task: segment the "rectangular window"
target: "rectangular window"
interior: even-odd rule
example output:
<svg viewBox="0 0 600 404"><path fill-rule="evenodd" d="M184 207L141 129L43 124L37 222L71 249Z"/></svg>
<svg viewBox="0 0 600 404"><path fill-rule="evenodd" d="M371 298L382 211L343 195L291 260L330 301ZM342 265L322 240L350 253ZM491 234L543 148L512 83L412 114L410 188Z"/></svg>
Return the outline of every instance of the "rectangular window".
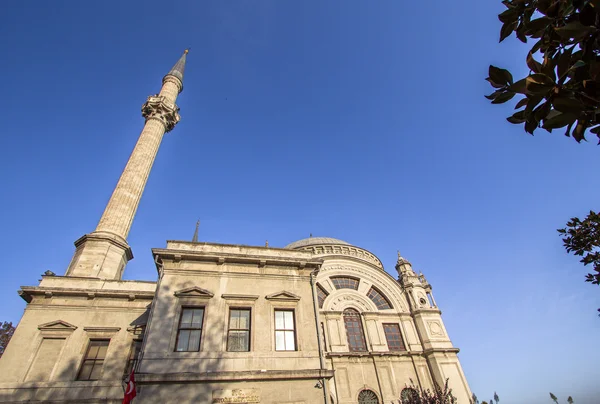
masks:
<svg viewBox="0 0 600 404"><path fill-rule="evenodd" d="M124 373L124 376L129 376L132 370L136 365L138 360L139 354L141 350L142 342L141 340L133 340L132 343L128 360L127 366Z"/></svg>
<svg viewBox="0 0 600 404"><path fill-rule="evenodd" d="M99 380L109 344L110 340L90 340L77 380Z"/></svg>
<svg viewBox="0 0 600 404"><path fill-rule="evenodd" d="M182 309L178 331L177 337L176 348L176 352L196 352L200 350L200 343L203 325L204 307L184 307Z"/></svg>
<svg viewBox="0 0 600 404"><path fill-rule="evenodd" d="M389 351L406 351L405 345L401 335L400 330L399 324L383 324L385 334Z"/></svg>
<svg viewBox="0 0 600 404"><path fill-rule="evenodd" d="M250 309L230 309L229 326L227 340L227 350L234 352L245 352L250 350Z"/></svg>
<svg viewBox="0 0 600 404"><path fill-rule="evenodd" d="M275 310L275 331L276 351L296 351L296 346L295 329L294 312L293 310Z"/></svg>

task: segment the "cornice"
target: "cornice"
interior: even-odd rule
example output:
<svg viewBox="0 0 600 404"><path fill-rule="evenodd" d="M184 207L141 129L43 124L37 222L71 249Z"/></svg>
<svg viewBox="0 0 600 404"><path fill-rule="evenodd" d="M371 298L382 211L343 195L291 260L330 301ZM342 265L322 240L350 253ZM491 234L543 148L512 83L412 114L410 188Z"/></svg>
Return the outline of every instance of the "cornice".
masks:
<svg viewBox="0 0 600 404"><path fill-rule="evenodd" d="M115 298L124 299L132 301L137 299L152 300L155 294L154 292L113 290L97 289L71 288L45 287L32 287L22 286L18 293L27 303L31 302L33 296L45 296L47 299L55 296L68 297L86 297L87 299L104 298Z"/></svg>
<svg viewBox="0 0 600 404"><path fill-rule="evenodd" d="M215 263L218 265L222 265L226 263L237 263L258 265L258 267L275 266L291 267L302 270L303 269L316 270L320 268L323 262L321 259L305 259L292 257L249 254L239 253L198 251L165 249L152 249L153 254L159 257L163 262L163 266L165 260L171 260L175 262L186 261L195 261ZM170 268L165 268L165 270L173 270Z"/></svg>
<svg viewBox="0 0 600 404"><path fill-rule="evenodd" d="M436 353L452 353L457 354L461 351L459 350L461 349L454 347L450 348L434 348L424 349L423 354L428 356L429 355Z"/></svg>

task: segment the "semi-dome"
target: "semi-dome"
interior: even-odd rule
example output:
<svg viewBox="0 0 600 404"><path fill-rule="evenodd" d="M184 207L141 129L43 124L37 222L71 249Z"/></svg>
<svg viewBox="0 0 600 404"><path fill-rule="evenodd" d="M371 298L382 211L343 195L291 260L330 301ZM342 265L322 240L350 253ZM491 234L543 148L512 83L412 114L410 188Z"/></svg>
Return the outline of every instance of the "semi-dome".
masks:
<svg viewBox="0 0 600 404"><path fill-rule="evenodd" d="M310 237L308 238L302 239L294 242L290 244L285 247L287 249L296 249L308 246L315 245L352 245L349 243L335 238L325 237Z"/></svg>

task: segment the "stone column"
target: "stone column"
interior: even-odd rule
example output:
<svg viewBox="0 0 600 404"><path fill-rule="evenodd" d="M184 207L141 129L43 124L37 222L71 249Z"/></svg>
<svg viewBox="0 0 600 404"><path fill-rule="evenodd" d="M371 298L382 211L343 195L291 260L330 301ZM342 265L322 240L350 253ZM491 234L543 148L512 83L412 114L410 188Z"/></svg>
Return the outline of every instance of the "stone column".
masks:
<svg viewBox="0 0 600 404"><path fill-rule="evenodd" d="M95 231L84 236L75 242L76 251L67 271L67 276L97 277L105 279L121 279L125 264L134 257L126 240L128 235L144 189L164 134L172 130L180 120L179 109L175 103L177 96L183 87L182 81L169 73L163 80L163 85L160 93L149 97L142 107L142 114L146 122L132 153L107 205Z"/></svg>

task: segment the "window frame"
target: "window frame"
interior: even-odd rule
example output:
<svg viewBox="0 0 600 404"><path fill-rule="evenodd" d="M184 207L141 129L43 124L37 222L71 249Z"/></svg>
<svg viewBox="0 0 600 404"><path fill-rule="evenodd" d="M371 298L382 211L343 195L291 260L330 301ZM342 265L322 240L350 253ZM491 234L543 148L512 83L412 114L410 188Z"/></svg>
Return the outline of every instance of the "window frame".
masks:
<svg viewBox="0 0 600 404"><path fill-rule="evenodd" d="M376 305L378 310L386 310L393 309L393 307L390 301L379 289L372 285L367 292L367 297ZM376 296L381 298L387 305L389 307L380 307L376 300L372 297L371 296L371 291L373 291Z"/></svg>
<svg viewBox="0 0 600 404"><path fill-rule="evenodd" d="M293 352L298 351L297 327L296 320L296 308L283 307L281 308L274 308L273 314L274 328L274 347L276 352ZM294 349L277 349L277 332L283 332L285 336L285 333L291 331L292 331L294 338ZM277 321L276 317L278 312L291 312L292 316L293 330L285 329L277 329ZM285 337L284 338L284 346L285 344Z"/></svg>
<svg viewBox="0 0 600 404"><path fill-rule="evenodd" d="M94 381L101 380L102 376L103 367L107 357L111 339L107 338L90 338L88 340L86 349L77 374L76 381ZM106 350L105 355L102 359L98 359L96 352L96 357L92 359L87 359L94 342L106 342ZM82 374L85 366L87 362L91 362L92 366L87 378L82 378ZM98 378L91 378L95 368L97 366L97 362L101 362L100 367L100 373ZM105 345L100 345L101 347ZM100 350L98 348L98 353Z"/></svg>
<svg viewBox="0 0 600 404"><path fill-rule="evenodd" d="M343 289L358 290L360 286L360 278L355 277L351 276L341 275L339 276L331 276L330 279L335 289L338 290ZM336 280L340 280L343 279L347 279L351 280L356 281L356 287L353 287L339 286L339 288L335 281Z"/></svg>
<svg viewBox="0 0 600 404"><path fill-rule="evenodd" d="M389 351L398 352L405 352L407 351L406 344L404 338L402 334L402 329L400 324L398 323L382 323L382 325L388 348ZM400 349L395 349L391 347L390 343L390 339L388 335L387 327L389 327L390 326L394 327L393 326L397 327L399 339L401 347Z"/></svg>
<svg viewBox="0 0 600 404"><path fill-rule="evenodd" d="M204 305L200 306L186 305L181 307L179 315L179 320L177 324L174 352L182 353L185 352L201 352L202 339L204 327L204 323L206 315L206 308ZM200 331L198 346L198 350L189 350L189 338L188 341L188 350L178 350L180 334L182 330L185 331ZM184 313L186 309L195 310L202 309L202 322L200 327L188 327L182 328L181 326Z"/></svg>
<svg viewBox="0 0 600 404"><path fill-rule="evenodd" d="M349 352L368 352L368 348L366 338L362 321L362 315L356 309L348 308L344 310L342 315L343 317L347 340ZM360 332L359 336L361 337L362 345L365 349L357 349L353 347L350 336L356 334L351 334L349 333L347 317L356 317L356 323L358 324L358 328ZM352 314L346 314L350 312Z"/></svg>
<svg viewBox="0 0 600 404"><path fill-rule="evenodd" d="M329 294L325 289L323 286L318 283L316 283L317 291L317 295L318 305L320 309L322 309L325 301L329 295ZM323 298L320 297L324 296L323 297Z"/></svg>
<svg viewBox="0 0 600 404"><path fill-rule="evenodd" d="M252 320L252 308L250 307L230 306L228 312L228 322L226 338L226 352L251 352ZM247 344L247 350L230 350L229 340L229 336L231 331L247 331L248 335ZM248 329L231 329L231 312L236 311L248 311Z"/></svg>

